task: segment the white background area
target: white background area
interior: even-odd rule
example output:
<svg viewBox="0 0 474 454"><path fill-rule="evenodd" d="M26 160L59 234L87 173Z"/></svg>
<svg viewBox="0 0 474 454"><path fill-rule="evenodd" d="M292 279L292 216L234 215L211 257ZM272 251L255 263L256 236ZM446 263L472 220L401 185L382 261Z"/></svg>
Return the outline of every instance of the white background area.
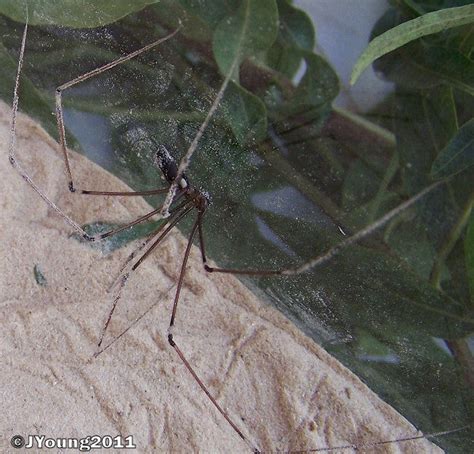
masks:
<svg viewBox="0 0 474 454"><path fill-rule="evenodd" d="M316 31L316 52L325 56L335 69L340 79L341 85L341 92L334 105L357 111L365 111L382 99L392 89L392 84L379 79L371 68L367 69L362 75L353 88L349 86L350 73L358 57L368 44L370 33L374 25L388 7L388 2L384 0L295 0L293 5L304 10L312 18Z"/></svg>

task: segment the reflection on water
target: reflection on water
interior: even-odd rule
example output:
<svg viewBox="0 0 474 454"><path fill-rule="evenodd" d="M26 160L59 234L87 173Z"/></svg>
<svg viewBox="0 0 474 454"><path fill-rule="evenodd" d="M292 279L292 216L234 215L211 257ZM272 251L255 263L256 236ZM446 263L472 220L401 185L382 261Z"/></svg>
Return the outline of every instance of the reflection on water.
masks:
<svg viewBox="0 0 474 454"><path fill-rule="evenodd" d="M258 192L251 196L251 200L254 206L259 209L264 211L268 211L281 216L318 224L327 227L333 225L331 220L322 210L309 200L300 192L295 188L291 186L284 186L272 191Z"/></svg>

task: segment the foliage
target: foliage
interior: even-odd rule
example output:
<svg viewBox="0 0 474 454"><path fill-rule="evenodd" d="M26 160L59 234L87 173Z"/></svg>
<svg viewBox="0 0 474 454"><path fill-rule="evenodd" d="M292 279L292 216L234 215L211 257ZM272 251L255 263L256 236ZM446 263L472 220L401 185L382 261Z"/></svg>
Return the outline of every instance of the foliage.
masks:
<svg viewBox="0 0 474 454"><path fill-rule="evenodd" d="M324 58L314 53L315 33L310 18L287 0L190 0L135 3L129 10L114 7L132 2L94 2L94 14L85 18L85 6L77 1L74 8L41 8L30 13L31 23L51 25L30 27L20 99L21 108L37 117L49 131L54 131L53 102L54 87L150 42L184 24L179 34L159 48L64 93L66 125L86 154L139 190L157 188L159 176L153 165L153 151L157 143L166 144L177 158L185 153L228 71L233 75L219 110L202 138L188 177L195 185L211 193L212 203L204 224L210 256L225 267L288 267L315 256L371 222L440 178L446 182L397 218L380 233L358 245L350 246L329 265L295 277L247 281L252 287L257 285L276 305L371 384L376 390L426 431L440 430L469 423L464 376L472 377L474 373L463 359L445 351L432 338L451 346L465 342L474 329L474 305L472 126L473 99L472 26L452 28L402 46L375 62L377 70L396 85L395 93L366 117L366 121L330 106L339 90L337 76ZM374 35L429 12L460 6L462 2L399 0L378 22ZM2 35L0 96L10 99L14 70L22 27L1 16ZM150 231L148 224L105 245L109 251ZM16 2L2 2L0 10L14 19L23 18ZM453 448L469 451L469 437L440 440ZM374 354L383 360L369 361ZM99 24L108 26L85 30Z"/></svg>

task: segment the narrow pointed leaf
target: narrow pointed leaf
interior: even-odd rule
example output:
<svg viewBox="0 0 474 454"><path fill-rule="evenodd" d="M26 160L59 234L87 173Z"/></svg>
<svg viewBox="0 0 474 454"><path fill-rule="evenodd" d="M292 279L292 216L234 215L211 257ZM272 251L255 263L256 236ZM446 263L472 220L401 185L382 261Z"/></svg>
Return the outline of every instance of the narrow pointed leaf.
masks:
<svg viewBox="0 0 474 454"><path fill-rule="evenodd" d="M474 22L474 5L467 5L462 7L450 8L445 9L426 14L410 21L408 21L390 30L372 40L366 49L361 55L354 66L351 78L351 84L355 83L361 74L374 60L408 43L424 36L436 33L450 28L459 26Z"/></svg>

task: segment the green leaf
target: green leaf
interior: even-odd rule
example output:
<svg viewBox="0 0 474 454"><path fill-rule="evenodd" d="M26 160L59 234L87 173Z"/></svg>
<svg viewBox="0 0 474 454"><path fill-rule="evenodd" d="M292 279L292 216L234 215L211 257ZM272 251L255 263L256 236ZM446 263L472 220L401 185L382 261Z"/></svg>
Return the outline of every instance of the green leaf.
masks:
<svg viewBox="0 0 474 454"><path fill-rule="evenodd" d="M313 24L310 17L303 11L295 7L286 0L278 0L279 20L280 31L282 40L289 46L297 49L301 49L309 51L313 50L315 43L315 32Z"/></svg>
<svg viewBox="0 0 474 454"><path fill-rule="evenodd" d="M427 48L419 56L418 65L429 71L430 75L438 77L442 83L444 82L467 93L474 97L474 62L470 59L455 49L431 46Z"/></svg>
<svg viewBox="0 0 474 454"><path fill-rule="evenodd" d="M367 48L361 55L354 66L350 82L353 85L357 80L362 72L376 59L408 43L421 37L439 32L454 27L474 22L474 5L466 5L466 6L454 8L449 8L429 13L415 19L406 22L388 31L371 41Z"/></svg>
<svg viewBox="0 0 474 454"><path fill-rule="evenodd" d="M271 46L277 37L278 29L278 12L275 0L243 0L236 14L231 15L222 20L214 33L213 40L213 50L216 61L222 74L226 74L236 65L232 78L235 82L239 82L239 65L245 58L256 55L260 52L265 51Z"/></svg>
<svg viewBox="0 0 474 454"><path fill-rule="evenodd" d="M474 305L474 212L472 212L465 236L464 244L466 263L466 269L467 275L471 298L471 301Z"/></svg>
<svg viewBox="0 0 474 454"><path fill-rule="evenodd" d="M473 118L461 127L457 133L443 150L439 154L432 165L431 174L432 178L437 179L441 179L450 177L466 169L474 164L474 120Z"/></svg>
<svg viewBox="0 0 474 454"><path fill-rule="evenodd" d="M308 15L303 11L296 8L286 0L278 0L279 20L279 30L278 37L276 41L269 50L265 59L267 65L275 70L284 74L289 78L293 77L299 68L302 58L300 51L303 50L311 52L315 44L315 32L313 24Z"/></svg>
<svg viewBox="0 0 474 454"><path fill-rule="evenodd" d="M420 222L412 221L402 223L394 228L388 239L390 245L398 254L404 260L408 263L413 272L426 281L429 280L436 253L434 245L430 242L424 227ZM449 274L445 266L443 269L443 278L449 278Z"/></svg>
<svg viewBox="0 0 474 454"><path fill-rule="evenodd" d="M430 132L434 148L436 154L445 147L458 130L458 126L457 107L454 100L453 89L448 86L440 86L433 90L427 91L423 101L425 114L430 128Z"/></svg>
<svg viewBox="0 0 474 454"><path fill-rule="evenodd" d="M381 342L369 332L362 329L357 331L355 346L359 355L382 356L393 354L393 351Z"/></svg>
<svg viewBox="0 0 474 454"><path fill-rule="evenodd" d="M432 166L433 158L438 152L433 141L434 137L432 133L439 124L432 124L431 120L440 116L437 110L441 103L432 101L438 96L446 97L441 90L433 89L419 93L415 92L405 92L400 90L396 95L395 114L395 119L394 123L397 140L397 147L399 155L402 180L405 192L412 195L418 192L432 182L429 175Z"/></svg>
<svg viewBox="0 0 474 454"><path fill-rule="evenodd" d="M239 5L240 0L222 0L218 2L214 0L179 0L182 5L191 13L198 17L212 28L215 28L226 16L235 12Z"/></svg>
<svg viewBox="0 0 474 454"><path fill-rule="evenodd" d="M227 122L231 128L238 142L243 145L253 141L257 142L265 138L267 131L267 118L266 107L262 101L251 93L233 82L230 82L226 90L222 108Z"/></svg>
<svg viewBox="0 0 474 454"><path fill-rule="evenodd" d="M112 1L108 0L63 0L59 2L54 0L45 0L26 3L18 0L3 0L0 4L0 12L14 20L20 22L25 22L26 16L26 10L25 5L28 4L28 20L30 25L58 25L76 28L92 28L112 23L129 14L141 10L147 5L155 3L159 0L116 0Z"/></svg>
<svg viewBox="0 0 474 454"><path fill-rule="evenodd" d="M307 66L305 73L298 86L295 92L295 97L294 101L300 105L310 105L318 107L322 107L332 102L339 92L339 83L337 75L327 61L321 57L310 52L301 52Z"/></svg>
<svg viewBox="0 0 474 454"><path fill-rule="evenodd" d="M474 96L474 62L456 49L436 46L423 46L415 43L388 55L374 63L374 69L383 73L384 77L393 82L406 87L422 89L434 87L443 84L463 91Z"/></svg>
<svg viewBox="0 0 474 454"><path fill-rule="evenodd" d="M356 160L349 168L344 181L342 193L342 205L345 211L352 211L358 206L367 201L376 193L380 183L378 175L361 160Z"/></svg>

